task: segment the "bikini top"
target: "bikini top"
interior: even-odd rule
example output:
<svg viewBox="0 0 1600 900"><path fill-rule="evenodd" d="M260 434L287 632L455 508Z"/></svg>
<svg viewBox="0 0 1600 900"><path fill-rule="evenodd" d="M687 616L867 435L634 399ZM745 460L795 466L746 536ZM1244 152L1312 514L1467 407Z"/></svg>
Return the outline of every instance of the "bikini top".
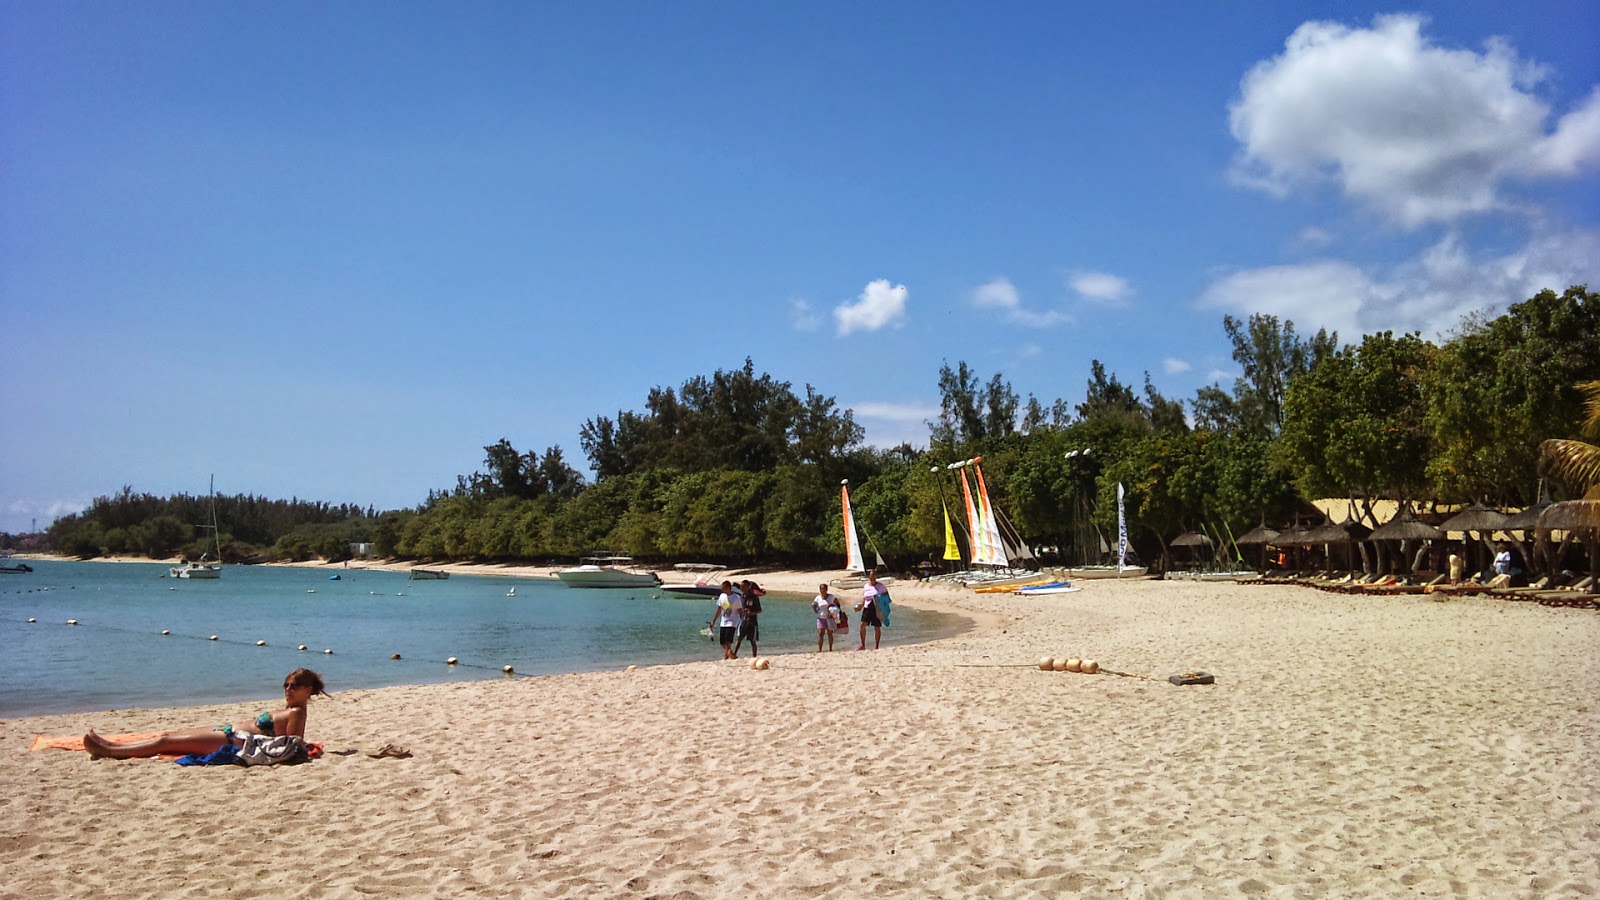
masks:
<svg viewBox="0 0 1600 900"><path fill-rule="evenodd" d="M260 734L270 737L275 736L275 724L273 716L270 711L264 711L258 715L256 721L257 729Z"/></svg>

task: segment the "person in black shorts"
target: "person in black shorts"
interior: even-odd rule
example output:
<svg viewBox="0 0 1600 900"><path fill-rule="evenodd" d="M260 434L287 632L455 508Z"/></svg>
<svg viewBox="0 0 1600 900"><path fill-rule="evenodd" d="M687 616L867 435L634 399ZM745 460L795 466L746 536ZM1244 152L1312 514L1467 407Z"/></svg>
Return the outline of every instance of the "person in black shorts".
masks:
<svg viewBox="0 0 1600 900"><path fill-rule="evenodd" d="M743 598L742 615L737 638L734 645L733 654L735 658L742 643L747 639L751 643L752 657L758 656L757 642L759 637L758 617L762 610L760 598L764 591L752 582L747 580L741 583L741 594Z"/></svg>
<svg viewBox="0 0 1600 900"><path fill-rule="evenodd" d="M861 613L859 630L860 640L857 650L865 650L865 642L866 630L869 625L873 626L874 640L874 650L878 649L881 639L881 630L882 622L877 604L877 596L887 592L887 588L879 584L876 571L868 572L867 582L863 587L863 597L854 607Z"/></svg>

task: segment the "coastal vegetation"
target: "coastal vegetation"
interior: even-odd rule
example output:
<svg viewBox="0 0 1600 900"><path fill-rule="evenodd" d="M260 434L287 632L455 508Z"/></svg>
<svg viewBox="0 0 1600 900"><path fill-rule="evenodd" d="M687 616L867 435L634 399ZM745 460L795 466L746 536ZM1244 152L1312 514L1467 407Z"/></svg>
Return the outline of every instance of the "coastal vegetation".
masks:
<svg viewBox="0 0 1600 900"><path fill-rule="evenodd" d="M944 545L944 508L957 509L959 489L944 465L982 455L990 492L1023 537L1077 563L1099 554L1092 527L1113 528L1117 484L1124 485L1132 537L1145 560L1162 558L1178 532L1199 530L1221 545L1254 525L1308 515L1313 498L1341 497L1371 526L1374 499L1417 505L1480 502L1509 508L1581 495L1595 485L1594 441L1600 388L1600 298L1578 285L1560 294L1545 290L1497 315L1468 318L1442 343L1384 332L1341 345L1336 334L1299 335L1293 323L1268 315L1222 319L1240 374L1229 387L1207 385L1186 402L1161 395L1146 374L1136 389L1093 359L1081 400L1021 398L999 372L985 379L961 360L938 370L941 406L924 446L869 447L851 412L807 384L802 390L745 366L646 392L642 408L591 417L578 432L592 481L568 463L560 446L522 453L504 439L485 448L484 467L406 511L238 496L217 498L225 560L345 559L359 543L381 556L471 560L566 560L603 547L649 560L709 559L729 563L828 564L840 554L839 483L848 478L855 512L870 547L899 568L939 555ZM47 546L75 557L120 553L199 556L206 497L156 498L126 489L50 526Z"/></svg>

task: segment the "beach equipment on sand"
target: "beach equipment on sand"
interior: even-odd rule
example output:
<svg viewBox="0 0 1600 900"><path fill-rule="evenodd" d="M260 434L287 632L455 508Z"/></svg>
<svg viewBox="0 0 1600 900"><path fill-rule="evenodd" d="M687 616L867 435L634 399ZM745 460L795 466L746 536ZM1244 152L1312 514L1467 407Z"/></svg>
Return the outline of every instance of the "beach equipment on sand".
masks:
<svg viewBox="0 0 1600 900"><path fill-rule="evenodd" d="M1084 674L1096 674L1100 671L1098 661L1091 659L1081 661L1079 671Z"/></svg>
<svg viewBox="0 0 1600 900"><path fill-rule="evenodd" d="M1053 670L1058 672L1067 671L1068 660L1062 658L1058 658L1053 661L1052 666Z"/></svg>
<svg viewBox="0 0 1600 900"><path fill-rule="evenodd" d="M1042 657L1039 662L1039 668L1043 671L1049 671L1053 670L1054 659L1050 657Z"/></svg>
<svg viewBox="0 0 1600 900"><path fill-rule="evenodd" d="M1082 661L1078 658L1070 658L1066 660L1064 671L1075 672L1081 672Z"/></svg>
<svg viewBox="0 0 1600 900"><path fill-rule="evenodd" d="M1198 671L1169 676L1168 681L1175 685L1209 685L1215 683L1215 677L1209 673Z"/></svg>

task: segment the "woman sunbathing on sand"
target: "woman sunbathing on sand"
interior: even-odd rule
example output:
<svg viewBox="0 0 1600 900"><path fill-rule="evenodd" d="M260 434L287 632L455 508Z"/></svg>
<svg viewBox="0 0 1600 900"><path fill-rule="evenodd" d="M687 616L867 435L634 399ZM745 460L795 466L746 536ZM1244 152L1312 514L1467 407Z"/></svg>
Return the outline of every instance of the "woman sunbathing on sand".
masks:
<svg viewBox="0 0 1600 900"><path fill-rule="evenodd" d="M100 737L91 729L84 737L84 749L93 757L125 758L148 757L163 755L209 754L233 742L235 733L304 737L308 701L312 695L327 695L319 674L301 667L290 673L284 681L285 708L263 713L252 721L214 727L165 732L156 737L137 741L117 742Z"/></svg>

